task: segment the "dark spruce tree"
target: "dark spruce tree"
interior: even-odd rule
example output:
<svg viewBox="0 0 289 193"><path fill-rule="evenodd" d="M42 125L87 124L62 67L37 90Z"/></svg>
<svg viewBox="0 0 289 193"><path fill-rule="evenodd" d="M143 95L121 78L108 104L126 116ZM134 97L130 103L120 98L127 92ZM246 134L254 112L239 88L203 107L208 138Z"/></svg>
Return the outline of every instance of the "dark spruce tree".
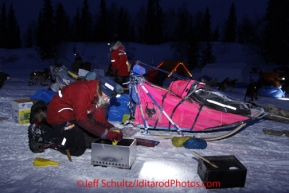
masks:
<svg viewBox="0 0 289 193"><path fill-rule="evenodd" d="M153 44L154 40L154 35L155 13L154 0L148 0L147 4L146 15L146 19L144 25L145 23L144 30L144 37L145 42L149 44Z"/></svg>
<svg viewBox="0 0 289 193"><path fill-rule="evenodd" d="M72 41L78 42L79 40L80 42L80 38L78 37L80 26L80 14L79 7L77 7L76 14L73 18L73 21L71 27L71 33L70 31Z"/></svg>
<svg viewBox="0 0 289 193"><path fill-rule="evenodd" d="M252 22L249 18L245 16L238 27L238 43L243 44L252 44L254 40L256 28Z"/></svg>
<svg viewBox="0 0 289 193"><path fill-rule="evenodd" d="M162 8L159 3L159 0L158 0L155 5L156 7L156 11L155 20L156 18L155 24L156 22L155 27L155 42L156 44L163 43L164 41L163 33L164 23L164 15L162 9Z"/></svg>
<svg viewBox="0 0 289 193"><path fill-rule="evenodd" d="M189 27L188 45L186 50L186 54L187 58L186 63L189 70L195 69L199 67L199 57L200 59L199 51L200 47L195 27L194 28L191 24Z"/></svg>
<svg viewBox="0 0 289 193"><path fill-rule="evenodd" d="M35 44L35 28L34 28L32 23L31 22L28 26L28 28L24 36L25 36L24 45L24 47L29 48L33 47Z"/></svg>
<svg viewBox="0 0 289 193"><path fill-rule="evenodd" d="M78 36L79 41L83 42L87 42L92 40L92 15L89 10L89 8L88 1L86 0L83 1L83 6L81 12L79 25Z"/></svg>
<svg viewBox="0 0 289 193"><path fill-rule="evenodd" d="M228 18L226 22L224 34L224 42L235 42L236 38L236 32L237 22L236 9L234 4L233 2L230 8Z"/></svg>
<svg viewBox="0 0 289 193"><path fill-rule="evenodd" d="M54 12L53 8L51 4L51 0L44 0L44 6L40 12L39 15L38 20L37 39L36 43L39 48L39 52L41 59L46 60L44 59L49 59L54 57L55 47L55 39Z"/></svg>
<svg viewBox="0 0 289 193"><path fill-rule="evenodd" d="M94 35L97 42L106 42L111 41L111 40L113 36L113 31L112 33L109 27L108 16L106 4L105 0L101 0L100 3L99 10L100 8L99 16L98 14L96 26L94 31L95 31Z"/></svg>
<svg viewBox="0 0 289 193"><path fill-rule="evenodd" d="M163 12L161 7L159 4L159 0L148 0L147 6L146 17L144 28L144 34L145 42L149 44L158 44L163 42Z"/></svg>
<svg viewBox="0 0 289 193"><path fill-rule="evenodd" d="M174 51L175 58L176 58L179 60L186 61L187 57L189 41L188 41L191 34L190 33L190 27L188 26L192 26L191 20L190 19L190 15L186 7L183 7L178 10L177 15L178 21L175 27L171 45L171 47Z"/></svg>
<svg viewBox="0 0 289 193"><path fill-rule="evenodd" d="M177 15L175 9L176 8L170 8L165 12L164 13L164 25L163 30L164 42L167 42L172 40L174 35L174 30L175 26L178 21Z"/></svg>
<svg viewBox="0 0 289 193"><path fill-rule="evenodd" d="M269 0L267 4L268 4L265 18L266 23L265 30L265 52L267 56L268 61L272 63L276 63L282 65L288 65L289 61L289 11L288 13L289 7L289 0Z"/></svg>
<svg viewBox="0 0 289 193"><path fill-rule="evenodd" d="M133 25L131 25L130 28L129 35L130 33L129 41L132 42L136 42L137 38L136 39L137 35L136 37L136 31Z"/></svg>
<svg viewBox="0 0 289 193"><path fill-rule="evenodd" d="M0 47L2 48L6 48L8 44L7 37L7 18L6 7L5 2L3 2L1 7L0 22Z"/></svg>
<svg viewBox="0 0 289 193"><path fill-rule="evenodd" d="M212 37L212 41L217 42L218 42L220 37L219 26L217 26L213 33Z"/></svg>
<svg viewBox="0 0 289 193"><path fill-rule="evenodd" d="M146 11L145 6L141 6L139 10L137 11L135 19L136 33L136 42L139 43L144 43L145 41L145 25L142 25L145 23L145 19Z"/></svg>
<svg viewBox="0 0 289 193"><path fill-rule="evenodd" d="M198 42L201 42L202 32L202 28L204 21L204 13L200 11L199 11L195 13L193 17L193 25L195 32L195 36Z"/></svg>
<svg viewBox="0 0 289 193"><path fill-rule="evenodd" d="M209 12L209 10L210 9L206 8L204 19L202 23L200 37L201 39L199 40L203 42L207 42L211 41L211 16Z"/></svg>
<svg viewBox="0 0 289 193"><path fill-rule="evenodd" d="M121 7L117 17L117 30L118 40L123 41L130 41L130 33L129 18L129 13L126 11L124 11L123 7Z"/></svg>
<svg viewBox="0 0 289 193"><path fill-rule="evenodd" d="M55 40L56 44L60 44L60 43L69 41L71 36L70 35L70 26L69 17L63 7L62 3L60 3L56 6L55 21Z"/></svg>
<svg viewBox="0 0 289 193"><path fill-rule="evenodd" d="M127 14L122 14L125 12L126 12L122 7L120 8L114 3L112 3L110 7L107 10L107 16L108 30L110 34L110 37L107 38L109 38L108 41L112 43L118 41L118 40L123 41L123 39L119 37L120 35L120 31L122 33L121 29L119 32L119 23L117 22L122 22L123 19L126 20L123 18L128 16L123 16ZM119 17L121 14L122 19L119 19ZM124 31L127 29L123 29ZM124 37L123 34L122 36ZM120 10L122 9L122 11ZM123 12L121 13L119 12Z"/></svg>
<svg viewBox="0 0 289 193"><path fill-rule="evenodd" d="M216 58L213 54L213 49L212 51L213 44L212 44L209 42L207 42L205 46L205 48L206 49L202 50L201 55L201 64L200 62L201 67L203 67L207 64L214 63L216 59Z"/></svg>
<svg viewBox="0 0 289 193"><path fill-rule="evenodd" d="M183 7L178 10L177 15L177 23L175 27L171 45L171 47L174 51L175 59L183 61L187 66L189 70L193 69L198 67L199 49L199 39L197 33L196 27L194 26L193 25L193 19L191 15L188 11L186 7Z"/></svg>
<svg viewBox="0 0 289 193"><path fill-rule="evenodd" d="M18 23L16 19L14 9L12 4L11 3L9 10L7 20L7 42L8 40L7 48L20 48L21 46L20 31Z"/></svg>
<svg viewBox="0 0 289 193"><path fill-rule="evenodd" d="M192 26L192 23L191 16L186 7L183 7L179 9L177 13L177 22L174 29L173 40L174 41L187 41L189 38L190 30L190 26Z"/></svg>

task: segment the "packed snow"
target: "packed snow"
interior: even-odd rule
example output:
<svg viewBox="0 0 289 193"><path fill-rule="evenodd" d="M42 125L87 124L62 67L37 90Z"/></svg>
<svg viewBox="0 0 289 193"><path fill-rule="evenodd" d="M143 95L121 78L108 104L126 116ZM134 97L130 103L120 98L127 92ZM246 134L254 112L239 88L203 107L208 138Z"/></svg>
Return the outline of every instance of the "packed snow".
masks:
<svg viewBox="0 0 289 193"><path fill-rule="evenodd" d="M209 142L206 149L194 149L197 153L203 156L213 156L234 155L247 169L245 187L214 189L209 190L204 187L194 187L193 184L202 183L197 171L199 158L194 155L190 149L173 146L171 140L153 136L137 133L135 137L157 140L161 142L155 147L137 146L136 158L132 165L131 169L121 169L113 167L92 166L91 161L91 149L87 149L81 157L72 157L71 163L65 155L49 148L42 154L33 154L28 147L27 125L16 124L12 119L11 100L31 97L37 90L49 88L38 85L28 86L29 74L34 70L41 70L49 65L51 61L41 61L34 49L22 49L10 50L0 49L2 71L10 74L10 78L0 90L0 117L9 118L0 122L1 138L0 159L1 174L0 181L1 192L21 192L25 193L42 192L139 192L266 192L289 192L289 154L288 150L289 138L284 135L280 136L267 135L262 132L263 128L274 129L280 131L289 129L288 124L265 119L256 120L234 135L222 140ZM125 45L132 61L138 60L156 67L162 60L172 58L173 54L167 44L152 47L130 43ZM109 50L106 44L76 44L76 51L82 55L83 61L89 61L93 63L93 68L107 68L109 63ZM215 50L217 62L246 62L251 65L256 62L257 57L243 58L249 56L237 45L233 44L227 53L219 53ZM289 94L284 98L279 99L260 96L255 103L262 106L272 104L289 111ZM72 45L64 45L61 50L59 58L65 66L69 68L74 59ZM48 159L59 162L59 166L36 167L32 164L36 157ZM246 91L245 87L238 87L232 92L226 91L224 92L238 100L243 100ZM229 131L219 131L217 132L195 133L188 133L197 137L210 137L222 135ZM176 132L167 132L161 131L159 134L176 135ZM196 78L201 72L197 70L192 72ZM112 122L117 126L121 126L120 122ZM262 66L262 62L258 60L258 67Z"/></svg>

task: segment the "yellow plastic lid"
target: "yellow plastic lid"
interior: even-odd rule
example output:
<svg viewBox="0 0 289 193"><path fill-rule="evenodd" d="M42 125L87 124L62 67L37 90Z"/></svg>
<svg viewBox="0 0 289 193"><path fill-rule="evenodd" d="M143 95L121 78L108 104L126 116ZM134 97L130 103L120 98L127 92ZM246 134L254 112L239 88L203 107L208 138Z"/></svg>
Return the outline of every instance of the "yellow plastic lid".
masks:
<svg viewBox="0 0 289 193"><path fill-rule="evenodd" d="M54 161L47 159L36 157L34 160L34 166L43 166L41 167L46 166L59 166L59 162Z"/></svg>

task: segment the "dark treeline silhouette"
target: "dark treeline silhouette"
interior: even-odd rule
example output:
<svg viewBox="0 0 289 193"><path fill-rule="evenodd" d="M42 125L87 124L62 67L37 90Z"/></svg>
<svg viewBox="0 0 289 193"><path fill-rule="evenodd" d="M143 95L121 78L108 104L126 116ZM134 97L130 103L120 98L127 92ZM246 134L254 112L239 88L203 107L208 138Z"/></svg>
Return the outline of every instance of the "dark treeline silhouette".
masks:
<svg viewBox="0 0 289 193"><path fill-rule="evenodd" d="M20 32L19 26L16 19L14 9L12 3L10 6L8 11L8 13L6 9L6 5L3 1L2 7L1 5L0 22L0 48L17 48L21 47Z"/></svg>
<svg viewBox="0 0 289 193"><path fill-rule="evenodd" d="M266 24L265 22L264 35L264 54L268 62L272 62L272 61L276 62L281 65L286 64L288 65L289 59L289 11L288 13L289 7L289 0L269 0L267 4L268 4L265 18Z"/></svg>
<svg viewBox="0 0 289 193"><path fill-rule="evenodd" d="M105 0L101 0L98 9L97 13L91 13L89 5L87 0L83 0L82 6L76 8L75 15L68 15L60 2L53 8L51 0L43 0L43 8L39 11L39 15L37 21L31 21L26 32L23 33L23 43L21 46L20 35L20 31L15 15L12 4L7 12L5 3L2 4L0 15L0 48L36 47L39 51L40 56L44 59L55 57L58 45L63 42L113 42L118 41L152 44L170 43L171 48L175 50L176 59L185 61L189 68L203 67L202 66L215 61L212 50L213 45L212 42L220 41L224 42L224 51L227 51L229 44L234 42L256 46L255 50L264 58L267 63L274 63L285 64L289 62L289 11L289 4L288 0L268 0L268 3L266 15L254 20L247 17L237 18L236 13L238 9L233 2L228 12L228 16L223 23L218 24L214 29L211 29L211 17L209 8L201 12L193 13L184 6L176 8L170 8L164 12L160 4L160 0L147 0L146 6L140 6L135 15L133 15L124 8L114 3L108 6Z"/></svg>

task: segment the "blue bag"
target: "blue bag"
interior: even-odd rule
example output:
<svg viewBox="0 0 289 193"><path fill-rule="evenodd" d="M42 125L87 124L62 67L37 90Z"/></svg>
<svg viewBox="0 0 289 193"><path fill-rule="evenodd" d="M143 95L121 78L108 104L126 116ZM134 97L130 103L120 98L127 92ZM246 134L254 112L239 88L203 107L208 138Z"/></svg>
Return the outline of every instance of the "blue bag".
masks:
<svg viewBox="0 0 289 193"><path fill-rule="evenodd" d="M114 97L110 99L110 104L108 108L108 112L107 117L108 121L118 121L122 122L123 116L125 114L130 114L129 104L130 100L129 94L123 94L119 96L121 97Z"/></svg>
<svg viewBox="0 0 289 193"><path fill-rule="evenodd" d="M36 100L42 100L46 102L47 103L49 103L54 95L56 94L56 92L49 90L37 90L35 94L31 97L31 99Z"/></svg>

